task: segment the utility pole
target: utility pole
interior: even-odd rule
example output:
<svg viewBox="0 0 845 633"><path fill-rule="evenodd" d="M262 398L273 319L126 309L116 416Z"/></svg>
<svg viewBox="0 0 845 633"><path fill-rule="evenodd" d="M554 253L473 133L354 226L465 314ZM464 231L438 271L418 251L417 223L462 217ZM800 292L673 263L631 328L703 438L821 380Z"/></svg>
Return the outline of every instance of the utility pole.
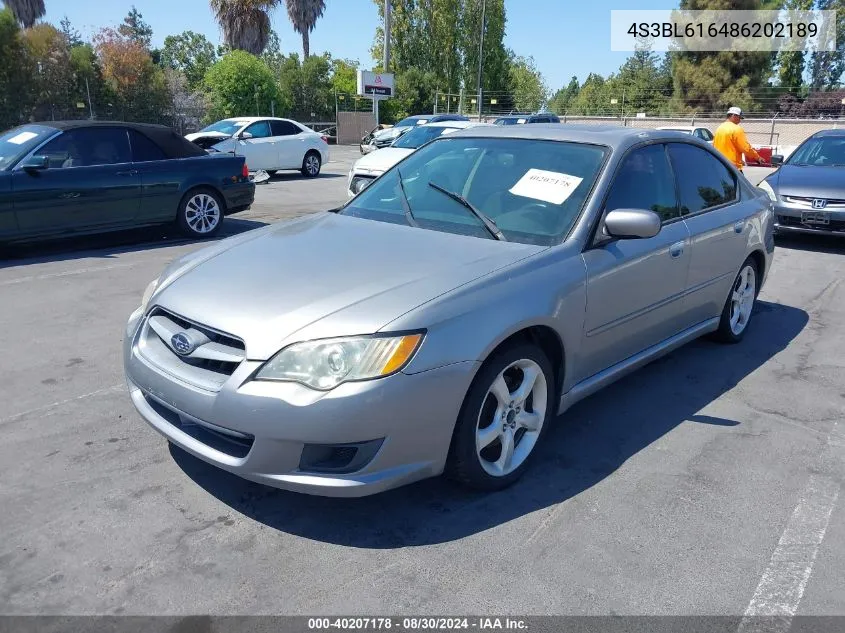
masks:
<svg viewBox="0 0 845 633"><path fill-rule="evenodd" d="M87 76L85 78L85 82L88 101L89 109L89 117L92 121L94 118L94 113L91 99L89 83Z"/></svg>
<svg viewBox="0 0 845 633"><path fill-rule="evenodd" d="M482 8L480 32L480 37L477 84L477 101L479 121L481 121L482 93L482 77L483 55L483 45L485 28L486 8L486 0L482 0Z"/></svg>
<svg viewBox="0 0 845 633"><path fill-rule="evenodd" d="M391 24L391 0L384 0L384 37L383 60L383 72L387 73L389 72L390 58L390 46Z"/></svg>

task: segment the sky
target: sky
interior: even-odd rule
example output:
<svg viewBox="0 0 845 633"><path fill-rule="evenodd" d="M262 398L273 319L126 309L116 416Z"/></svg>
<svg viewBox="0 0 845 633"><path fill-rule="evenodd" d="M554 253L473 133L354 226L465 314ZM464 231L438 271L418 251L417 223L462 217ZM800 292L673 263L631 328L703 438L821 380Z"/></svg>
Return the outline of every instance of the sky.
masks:
<svg viewBox="0 0 845 633"><path fill-rule="evenodd" d="M616 71L627 57L626 53L610 52L610 10L630 8L629 1L592 0L588 2L573 0L505 0L507 18L506 45L520 55L533 57L547 84L553 91L566 85L574 74L582 82L591 71L606 75ZM374 0L326 0L326 10L311 36L311 53L329 52L335 57L355 59L361 62L363 68L369 68L373 62L369 52L379 18ZM205 34L212 42L219 43L220 33L206 0L135 0L134 4L153 29L153 46L161 46L165 36L191 30ZM133 0L109 0L105 2L84 2L80 0L46 0L47 13L44 20L57 24L66 15L86 39L103 26L117 26L129 11ZM284 8L280 7L271 16L273 27L279 35L284 53L301 52L301 38L290 27ZM678 7L678 0L637 0L636 9L670 9Z"/></svg>

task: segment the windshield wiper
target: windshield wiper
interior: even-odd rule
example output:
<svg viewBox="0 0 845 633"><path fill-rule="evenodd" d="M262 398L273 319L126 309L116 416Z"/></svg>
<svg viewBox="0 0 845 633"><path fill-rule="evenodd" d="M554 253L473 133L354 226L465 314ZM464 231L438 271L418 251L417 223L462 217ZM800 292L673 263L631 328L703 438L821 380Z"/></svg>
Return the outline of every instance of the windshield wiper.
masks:
<svg viewBox="0 0 845 633"><path fill-rule="evenodd" d="M478 209L463 196L444 188L436 183L429 181L428 185L438 191L458 202L472 213L477 219L481 221L490 234L496 239L502 241L507 241L506 237L498 227L493 219L488 216Z"/></svg>
<svg viewBox="0 0 845 633"><path fill-rule="evenodd" d="M419 228L419 226L415 219L408 200L404 187L403 178L399 169L397 169L397 175L398 183L401 195L401 201L406 219L409 225L413 227Z"/></svg>

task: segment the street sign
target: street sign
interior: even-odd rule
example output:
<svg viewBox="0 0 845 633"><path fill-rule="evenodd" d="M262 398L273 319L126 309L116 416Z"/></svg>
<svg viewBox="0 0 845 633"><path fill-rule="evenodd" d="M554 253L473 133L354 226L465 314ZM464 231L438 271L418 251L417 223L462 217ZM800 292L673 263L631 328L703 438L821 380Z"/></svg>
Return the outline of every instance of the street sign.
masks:
<svg viewBox="0 0 845 633"><path fill-rule="evenodd" d="M391 73L376 73L369 71L357 70L357 91L359 95L366 96L371 96L392 97L394 92L394 75Z"/></svg>

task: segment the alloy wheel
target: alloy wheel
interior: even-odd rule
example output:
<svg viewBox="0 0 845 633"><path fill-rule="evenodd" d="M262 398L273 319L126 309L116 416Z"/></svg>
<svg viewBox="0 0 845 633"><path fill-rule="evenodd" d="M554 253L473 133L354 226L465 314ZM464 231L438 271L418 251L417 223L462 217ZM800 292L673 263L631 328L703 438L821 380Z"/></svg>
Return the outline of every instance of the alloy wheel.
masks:
<svg viewBox="0 0 845 633"><path fill-rule="evenodd" d="M316 176L319 172L320 165L320 161L315 154L309 154L305 159L305 169L307 173L311 176Z"/></svg>
<svg viewBox="0 0 845 633"><path fill-rule="evenodd" d="M198 193L190 198L186 205L185 217L187 224L193 232L200 234L205 234L214 230L220 221L220 208L216 200L208 194L204 193Z"/></svg>
<svg viewBox="0 0 845 633"><path fill-rule="evenodd" d="M733 334L737 336L743 332L749 322L756 296L756 273L753 266L747 264L740 272L735 283L731 296L730 313L730 327Z"/></svg>
<svg viewBox="0 0 845 633"><path fill-rule="evenodd" d="M545 421L548 393L548 386L544 373L537 363L529 359L523 359L513 362L501 371L490 386L481 406L476 426L476 452L482 468L492 477L504 477L516 470L528 457L536 444Z"/></svg>

